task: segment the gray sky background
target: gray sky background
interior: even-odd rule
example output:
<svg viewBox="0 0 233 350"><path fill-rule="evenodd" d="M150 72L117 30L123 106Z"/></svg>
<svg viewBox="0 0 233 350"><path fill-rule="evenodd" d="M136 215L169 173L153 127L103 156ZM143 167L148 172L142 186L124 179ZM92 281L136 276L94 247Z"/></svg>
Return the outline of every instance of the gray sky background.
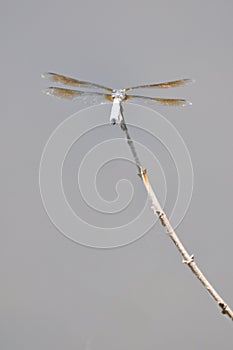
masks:
<svg viewBox="0 0 233 350"><path fill-rule="evenodd" d="M177 233L209 280L229 305L233 308L232 248L233 244L232 221L233 174L232 147L232 117L233 43L232 1L96 1L25 1L2 3L0 27L1 27L2 63L1 85L7 93L2 102L1 124L2 160L1 166L2 182L2 223L0 253L0 348L6 350L70 349L97 350L186 349L231 350L233 342L232 322L221 314L215 303L189 270L181 263L182 259L160 225L157 225L139 240L121 248L105 250L89 248L73 242L60 233L51 222L44 209L39 190L39 166L43 149L50 135L61 122L79 109L79 104L50 98L40 93L41 89L49 84L39 76L43 71L52 71L113 87L119 87L171 80L184 77L195 78L195 84L170 91L149 92L157 96L188 97L194 105L185 109L158 107L158 111L174 125L184 140L191 156L194 174L194 186L192 200L187 213L177 229ZM100 215L86 206L80 198L75 177L83 157L95 144L124 136L119 129L107 125L90 133L71 148L64 165L64 188L69 201L80 216L94 225L109 227L124 223L138 215L146 201L146 194L137 176L132 162L118 159L102 167L97 181L98 189L105 200L116 199L116 182L126 177L134 188L134 197L128 208L115 215ZM149 148L161 166L148 158L146 165L149 170L159 168L157 183L154 170L153 185L161 199L164 194L163 172L167 183L167 199L165 208L169 211L176 200L177 178L174 164L157 137L151 137L143 131L142 109L128 106L125 110L126 120L141 122L141 130L132 127L131 132L136 141ZM102 123L108 123L110 106L97 107L95 117ZM125 157L132 159L127 146ZM84 121L84 115L80 114L80 126ZM145 216L150 215L149 204ZM124 195L129 195L126 185Z"/></svg>

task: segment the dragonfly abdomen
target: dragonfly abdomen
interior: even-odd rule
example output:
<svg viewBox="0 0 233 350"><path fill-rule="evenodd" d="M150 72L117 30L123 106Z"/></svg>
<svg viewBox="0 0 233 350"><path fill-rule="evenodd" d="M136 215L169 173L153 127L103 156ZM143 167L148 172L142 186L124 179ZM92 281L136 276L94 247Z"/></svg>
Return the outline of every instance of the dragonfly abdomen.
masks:
<svg viewBox="0 0 233 350"><path fill-rule="evenodd" d="M120 123L122 119L121 112L121 100L118 98L114 98L111 111L110 119L110 123L113 125L118 124Z"/></svg>

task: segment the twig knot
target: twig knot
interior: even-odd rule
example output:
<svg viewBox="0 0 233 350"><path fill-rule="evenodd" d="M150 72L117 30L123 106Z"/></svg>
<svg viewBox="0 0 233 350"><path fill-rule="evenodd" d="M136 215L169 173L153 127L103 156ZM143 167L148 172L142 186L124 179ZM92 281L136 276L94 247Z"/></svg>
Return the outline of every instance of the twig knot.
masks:
<svg viewBox="0 0 233 350"><path fill-rule="evenodd" d="M190 259L183 259L183 261L182 262L188 265L190 265L190 263L194 262L194 255L192 255L188 258Z"/></svg>
<svg viewBox="0 0 233 350"><path fill-rule="evenodd" d="M217 304L221 307L223 315L224 314L228 313L227 312L228 305L227 304L223 302L220 302Z"/></svg>

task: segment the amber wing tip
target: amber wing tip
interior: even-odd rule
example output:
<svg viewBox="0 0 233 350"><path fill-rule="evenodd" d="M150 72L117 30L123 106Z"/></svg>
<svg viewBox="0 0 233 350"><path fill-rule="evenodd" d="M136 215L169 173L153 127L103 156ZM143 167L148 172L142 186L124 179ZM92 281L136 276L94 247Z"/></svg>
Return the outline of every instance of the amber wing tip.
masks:
<svg viewBox="0 0 233 350"><path fill-rule="evenodd" d="M41 77L47 79L52 79L54 75L57 75L55 73L49 72L43 72L42 74L41 72Z"/></svg>
<svg viewBox="0 0 233 350"><path fill-rule="evenodd" d="M192 102L185 100L179 105L183 107L190 106L192 105Z"/></svg>
<svg viewBox="0 0 233 350"><path fill-rule="evenodd" d="M41 74L41 78L47 78L48 77L48 73L46 72L42 73Z"/></svg>
<svg viewBox="0 0 233 350"><path fill-rule="evenodd" d="M43 93L47 95L51 95L51 88L46 88L42 90L42 94Z"/></svg>
<svg viewBox="0 0 233 350"><path fill-rule="evenodd" d="M183 80L186 81L188 83L194 83L195 81L195 80L190 78L187 78Z"/></svg>
<svg viewBox="0 0 233 350"><path fill-rule="evenodd" d="M188 84L192 84L196 82L196 80L195 79L187 78L185 79L183 79L185 85Z"/></svg>

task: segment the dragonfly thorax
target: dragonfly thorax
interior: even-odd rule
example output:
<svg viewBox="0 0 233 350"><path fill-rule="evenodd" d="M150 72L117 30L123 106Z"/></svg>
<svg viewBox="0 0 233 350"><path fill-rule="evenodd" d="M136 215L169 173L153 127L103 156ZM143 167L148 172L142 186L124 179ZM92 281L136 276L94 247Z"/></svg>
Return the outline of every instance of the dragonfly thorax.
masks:
<svg viewBox="0 0 233 350"><path fill-rule="evenodd" d="M115 99L115 98L121 100L119 101L123 101L126 97L125 89L116 89L118 90L113 90L112 94L112 98Z"/></svg>

